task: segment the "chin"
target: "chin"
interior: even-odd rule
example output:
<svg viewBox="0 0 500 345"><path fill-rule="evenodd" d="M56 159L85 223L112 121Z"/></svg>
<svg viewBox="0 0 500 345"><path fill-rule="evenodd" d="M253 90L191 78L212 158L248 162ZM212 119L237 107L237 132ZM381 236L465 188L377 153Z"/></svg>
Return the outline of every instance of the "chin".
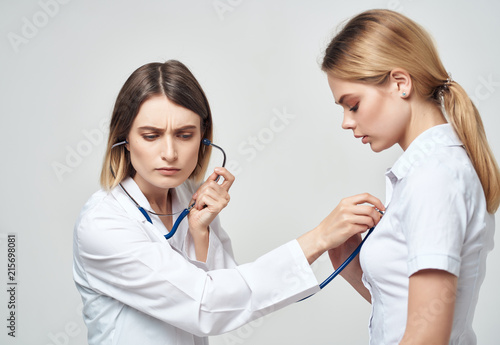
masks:
<svg viewBox="0 0 500 345"><path fill-rule="evenodd" d="M159 178L161 179L156 179L150 182L153 186L159 189L167 190L172 188L176 188L184 182L184 179L174 178Z"/></svg>
<svg viewBox="0 0 500 345"><path fill-rule="evenodd" d="M167 182L165 180L164 183L160 184L161 186L161 188L168 189L175 188L179 186L185 182L185 179L178 179L180 180L174 179L176 180L171 180Z"/></svg>
<svg viewBox="0 0 500 345"><path fill-rule="evenodd" d="M378 153L379 153L386 150L391 148L391 147L395 145L395 143L391 143L381 144L378 145L373 143L370 143L370 146L373 152Z"/></svg>
<svg viewBox="0 0 500 345"><path fill-rule="evenodd" d="M371 150L376 153L379 153L387 149L387 147L386 147L375 145L371 143L370 144Z"/></svg>

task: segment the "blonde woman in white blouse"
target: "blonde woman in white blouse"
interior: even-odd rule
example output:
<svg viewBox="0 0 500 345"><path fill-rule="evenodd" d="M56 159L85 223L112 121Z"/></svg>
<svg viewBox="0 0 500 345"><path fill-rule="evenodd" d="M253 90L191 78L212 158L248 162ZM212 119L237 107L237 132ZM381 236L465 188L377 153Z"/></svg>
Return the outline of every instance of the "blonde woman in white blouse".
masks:
<svg viewBox="0 0 500 345"><path fill-rule="evenodd" d="M487 141L479 113L462 87L450 78L443 66L430 36L417 24L401 14L387 10L374 10L361 13L350 20L332 40L325 52L322 68L326 73L335 101L344 108L343 128L349 130L365 144L369 144L376 153L398 144L404 152L387 174L386 214L363 247L358 260L347 267L341 275L366 299L373 304L369 328L371 344L476 344L476 338L471 326L481 284L484 278L486 255L493 248L494 215L500 203L500 172ZM330 251L333 266L337 266L360 240L358 234L342 246Z"/></svg>

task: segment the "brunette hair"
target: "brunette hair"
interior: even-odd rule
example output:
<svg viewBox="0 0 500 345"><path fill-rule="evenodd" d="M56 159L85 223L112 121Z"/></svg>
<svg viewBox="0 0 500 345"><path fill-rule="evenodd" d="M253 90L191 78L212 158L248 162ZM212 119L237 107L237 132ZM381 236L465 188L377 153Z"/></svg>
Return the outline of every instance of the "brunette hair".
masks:
<svg viewBox="0 0 500 345"><path fill-rule="evenodd" d="M441 61L431 37L422 27L402 14L388 10L370 10L356 16L346 23L342 30L334 37L326 49L322 64L322 70L337 78L357 82L381 85L387 81L392 69L403 68L410 74L413 84L413 91L444 109L448 119L464 146L480 179L486 198L488 212L493 213L498 209L500 202L500 171L487 141L482 121L477 109L463 88L450 78Z"/></svg>
<svg viewBox="0 0 500 345"><path fill-rule="evenodd" d="M101 173L100 183L103 188L108 190L114 188L125 178L129 176L133 177L136 172L131 163L129 151L123 145L112 148L114 144L125 141L130 131L132 124L138 113L141 105L147 100L154 96L163 95L176 104L192 111L200 116L201 126L201 137L212 140L212 119L210 107L204 92L197 80L186 66L177 60L170 60L164 63L151 63L143 65L133 72L122 87L117 97L111 119L107 147ZM202 179L206 171L210 157L211 147L200 142L197 166L189 177L198 180Z"/></svg>

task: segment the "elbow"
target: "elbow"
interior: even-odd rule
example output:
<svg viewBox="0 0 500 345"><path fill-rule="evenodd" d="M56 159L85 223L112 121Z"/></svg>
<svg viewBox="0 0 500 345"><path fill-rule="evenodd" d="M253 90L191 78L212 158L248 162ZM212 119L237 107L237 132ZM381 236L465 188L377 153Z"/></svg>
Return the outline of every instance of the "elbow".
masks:
<svg viewBox="0 0 500 345"><path fill-rule="evenodd" d="M408 340L403 339L400 343L400 345L448 345L449 343L450 342L437 341L419 340L414 339L410 340L406 339Z"/></svg>
<svg viewBox="0 0 500 345"><path fill-rule="evenodd" d="M429 337L431 336L420 334L422 335L411 335L407 333L406 332L403 338L400 343L400 345L448 345L449 343L449 337Z"/></svg>
<svg viewBox="0 0 500 345"><path fill-rule="evenodd" d="M199 309L196 316L194 315L190 315L193 317L185 318L183 324L178 324L175 326L198 337L217 336L234 330L242 326L258 317L250 312L242 309L232 311L224 310L220 310L216 311L212 310L205 310ZM192 321L185 321L189 319Z"/></svg>
<svg viewBox="0 0 500 345"><path fill-rule="evenodd" d="M200 311L200 315L199 324L194 334L198 336L217 336L232 331L249 323L258 316L249 312L249 311L238 310L237 312L232 312L224 311L226 312L206 311L207 312Z"/></svg>

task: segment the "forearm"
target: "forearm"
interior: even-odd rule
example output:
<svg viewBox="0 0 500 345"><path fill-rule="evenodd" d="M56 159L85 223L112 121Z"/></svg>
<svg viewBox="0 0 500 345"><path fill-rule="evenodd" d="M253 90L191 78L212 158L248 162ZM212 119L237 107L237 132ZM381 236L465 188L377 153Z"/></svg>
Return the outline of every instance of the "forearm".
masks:
<svg viewBox="0 0 500 345"><path fill-rule="evenodd" d="M341 276L366 300L371 303L371 295L367 288L364 285L362 281L362 270L360 266L358 256L342 271ZM327 245L318 240L316 232L316 228L298 238L297 240L303 251L310 265L326 251L325 246Z"/></svg>
<svg viewBox="0 0 500 345"><path fill-rule="evenodd" d="M202 231L191 231L191 234L195 251L196 260L202 262L206 262L208 254L209 242L210 233L209 229Z"/></svg>
<svg viewBox="0 0 500 345"><path fill-rule="evenodd" d="M316 260L327 250L326 245L319 239L317 227L299 237L297 240L309 264L311 264Z"/></svg>
<svg viewBox="0 0 500 345"><path fill-rule="evenodd" d="M362 276L363 272L360 266L358 256L342 271L341 275L360 295L371 304L371 295L369 291L365 286L362 281Z"/></svg>

